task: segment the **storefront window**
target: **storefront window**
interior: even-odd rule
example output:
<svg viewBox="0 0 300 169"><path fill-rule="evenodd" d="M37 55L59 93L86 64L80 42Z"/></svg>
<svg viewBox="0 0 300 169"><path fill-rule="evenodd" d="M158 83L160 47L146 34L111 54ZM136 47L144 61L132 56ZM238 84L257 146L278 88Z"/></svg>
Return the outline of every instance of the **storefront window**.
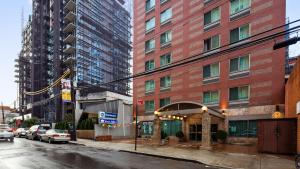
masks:
<svg viewBox="0 0 300 169"><path fill-rule="evenodd" d="M147 122L142 122L141 133L143 135L153 135L153 122L149 121Z"/></svg>
<svg viewBox="0 0 300 169"><path fill-rule="evenodd" d="M161 131L165 132L167 135L168 136L176 136L176 134L178 131L182 131L182 121L180 120L164 120L166 121L161 121Z"/></svg>
<svg viewBox="0 0 300 169"><path fill-rule="evenodd" d="M255 120L243 120L241 121L229 121L229 136L240 137L257 137L257 121Z"/></svg>

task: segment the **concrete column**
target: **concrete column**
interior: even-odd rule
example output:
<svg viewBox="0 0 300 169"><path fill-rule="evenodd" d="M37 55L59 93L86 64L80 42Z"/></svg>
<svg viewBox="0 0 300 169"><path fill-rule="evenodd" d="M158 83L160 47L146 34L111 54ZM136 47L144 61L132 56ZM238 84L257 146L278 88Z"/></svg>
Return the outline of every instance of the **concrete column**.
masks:
<svg viewBox="0 0 300 169"><path fill-rule="evenodd" d="M154 145L160 145L161 139L161 131L160 120L158 116L157 115L154 119L153 124L153 131L154 129L153 133L152 142Z"/></svg>
<svg viewBox="0 0 300 169"><path fill-rule="evenodd" d="M202 119L202 139L201 148L206 149L211 149L211 117L209 113L207 112L203 112Z"/></svg>
<svg viewBox="0 0 300 169"><path fill-rule="evenodd" d="M182 123L182 131L184 134L184 141L187 141L188 137L187 136L188 133L187 128L187 123L186 125L187 121L186 123L186 118L183 118Z"/></svg>

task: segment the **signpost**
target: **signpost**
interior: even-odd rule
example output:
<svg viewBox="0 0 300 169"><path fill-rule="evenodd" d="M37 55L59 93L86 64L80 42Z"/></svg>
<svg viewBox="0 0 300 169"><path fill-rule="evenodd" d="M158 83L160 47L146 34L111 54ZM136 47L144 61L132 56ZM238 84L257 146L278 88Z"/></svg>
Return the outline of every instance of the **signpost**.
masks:
<svg viewBox="0 0 300 169"><path fill-rule="evenodd" d="M138 130L138 117L137 119L138 115L138 106L140 105L144 105L144 100L138 99L137 102L136 106L135 121L135 125L136 123L135 127L135 131L136 129L135 134L135 152L137 149L137 144Z"/></svg>

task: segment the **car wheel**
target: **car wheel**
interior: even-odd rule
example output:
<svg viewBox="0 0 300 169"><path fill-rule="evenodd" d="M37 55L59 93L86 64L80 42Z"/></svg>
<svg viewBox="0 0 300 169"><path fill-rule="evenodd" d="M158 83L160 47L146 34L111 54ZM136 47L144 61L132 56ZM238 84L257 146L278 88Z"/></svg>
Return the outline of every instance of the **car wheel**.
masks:
<svg viewBox="0 0 300 169"><path fill-rule="evenodd" d="M295 159L296 169L300 169L300 155L297 155Z"/></svg>
<svg viewBox="0 0 300 169"><path fill-rule="evenodd" d="M10 140L10 142L14 142L14 137L11 137Z"/></svg>

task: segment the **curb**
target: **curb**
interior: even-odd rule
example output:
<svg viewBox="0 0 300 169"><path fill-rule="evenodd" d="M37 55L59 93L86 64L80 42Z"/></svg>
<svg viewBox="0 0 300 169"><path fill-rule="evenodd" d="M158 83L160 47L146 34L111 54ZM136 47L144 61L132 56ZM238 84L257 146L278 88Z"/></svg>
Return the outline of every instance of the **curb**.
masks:
<svg viewBox="0 0 300 169"><path fill-rule="evenodd" d="M174 157L161 155L152 154L140 152L133 151L123 150L119 150L119 152L124 152L134 154L143 155L148 156L161 158L165 159L169 159L179 161L189 162L203 165L207 166L216 167L220 167L224 169L229 169L231 168L215 165L209 165L196 160L187 159L183 158Z"/></svg>
<svg viewBox="0 0 300 169"><path fill-rule="evenodd" d="M72 142L69 142L69 144L76 145L87 146L84 144L76 143Z"/></svg>

